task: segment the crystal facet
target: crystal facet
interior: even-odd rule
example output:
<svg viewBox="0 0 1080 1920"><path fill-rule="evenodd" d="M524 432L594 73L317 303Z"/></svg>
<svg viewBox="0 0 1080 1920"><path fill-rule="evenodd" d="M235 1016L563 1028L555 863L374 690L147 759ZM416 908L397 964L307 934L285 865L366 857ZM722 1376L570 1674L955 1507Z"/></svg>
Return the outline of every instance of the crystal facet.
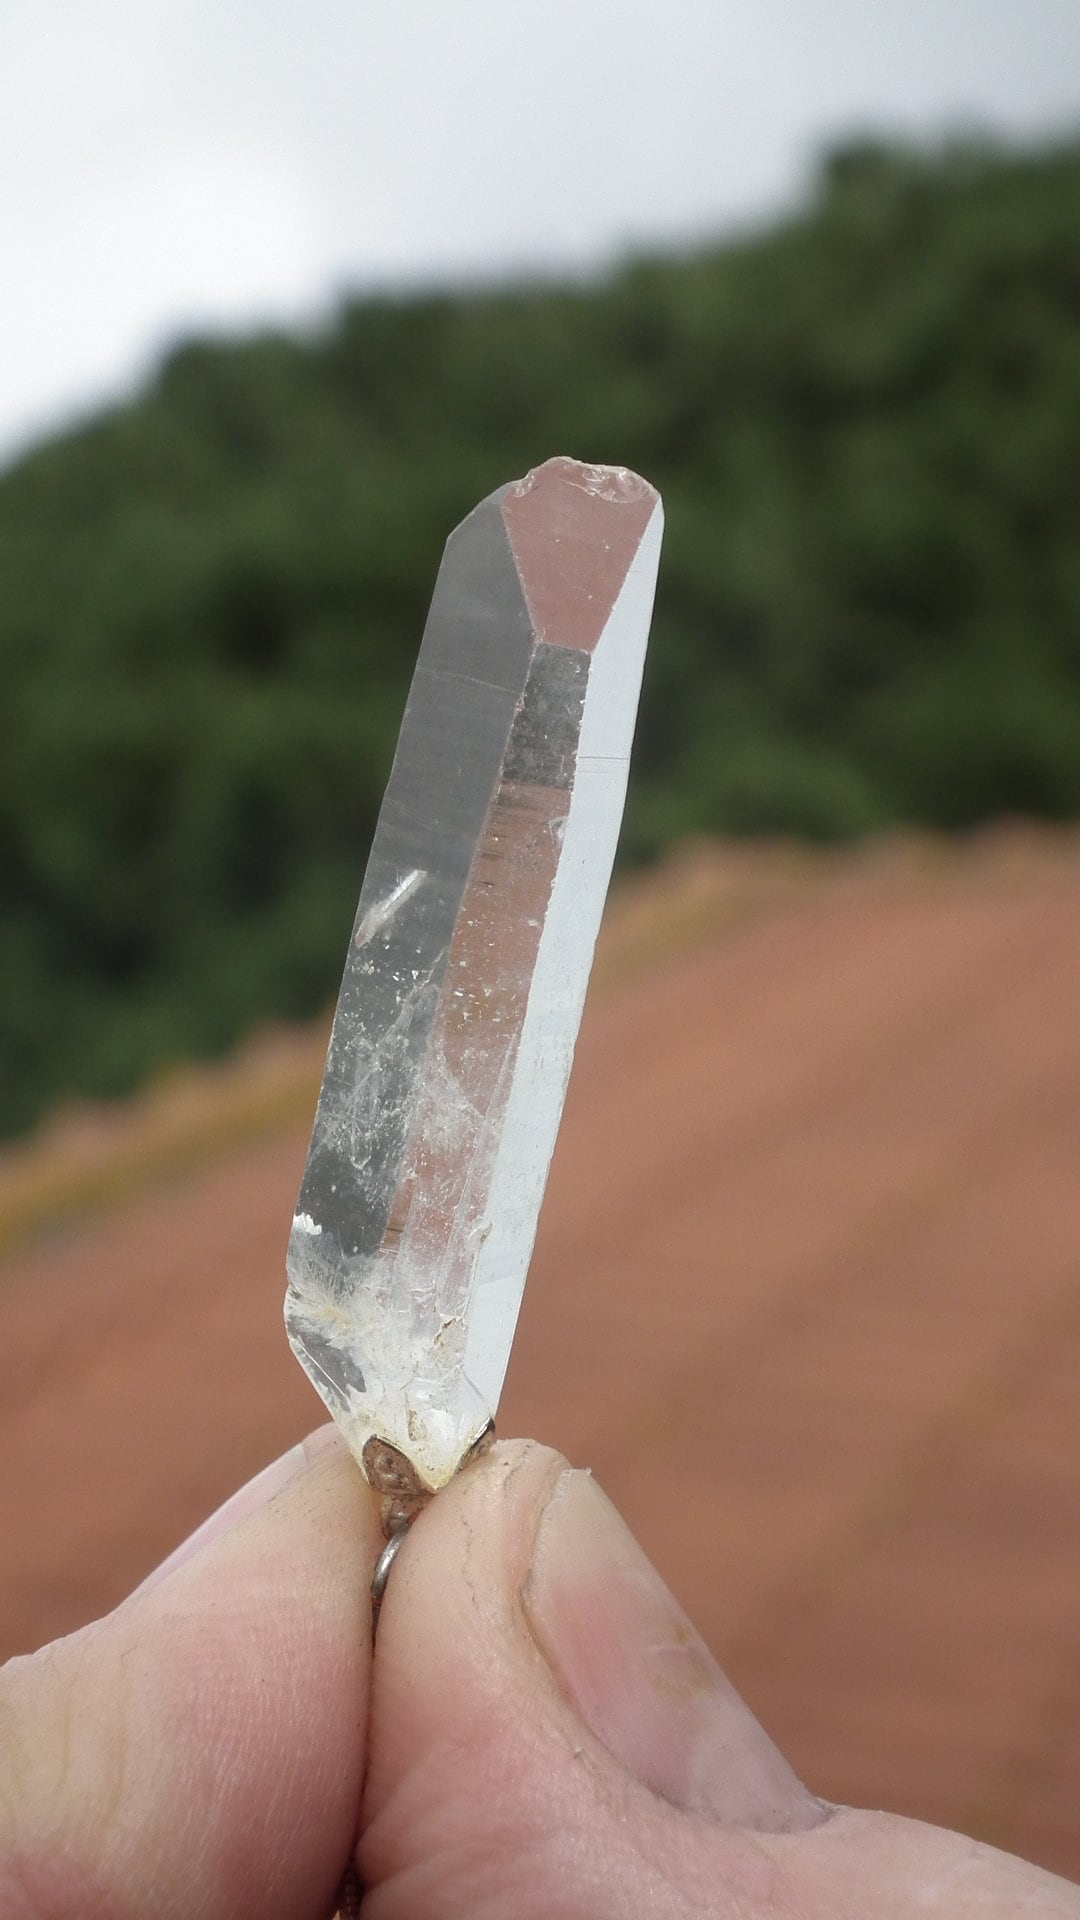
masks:
<svg viewBox="0 0 1080 1920"><path fill-rule="evenodd" d="M493 1417L505 1372L559 1120L620 823L660 545L662 514L657 493L634 473L555 459L481 503L447 542L356 916L288 1256L287 1328L291 1345L360 1459L395 1449L423 1489L444 1485Z"/></svg>

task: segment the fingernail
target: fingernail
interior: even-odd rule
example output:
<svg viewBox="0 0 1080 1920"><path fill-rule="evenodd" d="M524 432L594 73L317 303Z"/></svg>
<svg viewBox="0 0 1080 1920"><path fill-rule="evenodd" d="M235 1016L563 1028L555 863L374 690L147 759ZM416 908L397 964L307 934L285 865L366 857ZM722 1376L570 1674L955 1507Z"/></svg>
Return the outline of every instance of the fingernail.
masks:
<svg viewBox="0 0 1080 1920"><path fill-rule="evenodd" d="M317 1430L257 1474L232 1495L135 1588L135 1594L145 1593L177 1570L210 1542L225 1533L265 1505L301 1474L328 1456L347 1450L339 1429L332 1423Z"/></svg>
<svg viewBox="0 0 1080 1920"><path fill-rule="evenodd" d="M569 1471L561 1475L541 1518L523 1598L532 1632L562 1691L592 1732L636 1779L673 1805L733 1825L778 1832L815 1824L823 1817L820 1804L808 1794L726 1678L722 1670L609 1501L585 1472Z"/></svg>

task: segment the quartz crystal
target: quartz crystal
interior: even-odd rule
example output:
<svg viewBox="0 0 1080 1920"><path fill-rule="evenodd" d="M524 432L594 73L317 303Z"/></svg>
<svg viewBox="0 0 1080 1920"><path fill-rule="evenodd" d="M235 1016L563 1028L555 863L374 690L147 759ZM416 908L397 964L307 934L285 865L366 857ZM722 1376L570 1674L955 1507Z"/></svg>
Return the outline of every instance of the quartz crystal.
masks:
<svg viewBox="0 0 1080 1920"><path fill-rule="evenodd" d="M290 1344L360 1459L388 1443L422 1491L444 1485L493 1418L510 1352L617 839L658 561L662 516L658 494L634 473L556 458L482 502L452 534L446 546L355 920L288 1256L287 1326Z"/></svg>

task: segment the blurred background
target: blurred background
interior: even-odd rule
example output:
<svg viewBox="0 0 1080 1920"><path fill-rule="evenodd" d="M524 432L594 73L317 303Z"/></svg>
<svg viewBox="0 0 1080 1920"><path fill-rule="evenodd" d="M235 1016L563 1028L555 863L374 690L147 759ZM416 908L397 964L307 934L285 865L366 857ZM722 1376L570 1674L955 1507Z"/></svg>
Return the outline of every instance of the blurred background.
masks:
<svg viewBox="0 0 1080 1920"><path fill-rule="evenodd" d="M557 451L637 467L664 491L669 527L622 854L500 1426L534 1431L598 1472L764 1721L817 1792L944 1820L1080 1877L1080 319L1080 13L1072 0L909 0L587 5L401 4L214 0L43 0L3 26L0 97L0 1652L20 1651L109 1607L235 1484L321 1417L280 1331L284 1249L348 929L443 539L480 496Z"/></svg>

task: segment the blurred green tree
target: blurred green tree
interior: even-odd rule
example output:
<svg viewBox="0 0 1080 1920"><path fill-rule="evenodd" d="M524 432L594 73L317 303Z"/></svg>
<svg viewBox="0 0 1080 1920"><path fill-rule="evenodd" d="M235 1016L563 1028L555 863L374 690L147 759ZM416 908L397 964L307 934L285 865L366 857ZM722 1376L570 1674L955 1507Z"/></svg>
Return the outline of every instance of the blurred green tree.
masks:
<svg viewBox="0 0 1080 1920"><path fill-rule="evenodd" d="M1018 156L968 144L931 154L863 142L831 157L805 210L768 233L678 259L635 260L601 284L348 302L322 338L180 345L141 397L29 456L0 478L0 646L5 692L0 778L0 1129L22 1128L62 1094L118 1092L172 1056L224 1047L261 1018L308 1014L331 995L443 538L480 495L556 451L639 467L666 492L669 531L624 849L639 860L692 831L848 836L906 820L960 829L1002 811L1075 818L1080 801L1080 145Z"/></svg>

